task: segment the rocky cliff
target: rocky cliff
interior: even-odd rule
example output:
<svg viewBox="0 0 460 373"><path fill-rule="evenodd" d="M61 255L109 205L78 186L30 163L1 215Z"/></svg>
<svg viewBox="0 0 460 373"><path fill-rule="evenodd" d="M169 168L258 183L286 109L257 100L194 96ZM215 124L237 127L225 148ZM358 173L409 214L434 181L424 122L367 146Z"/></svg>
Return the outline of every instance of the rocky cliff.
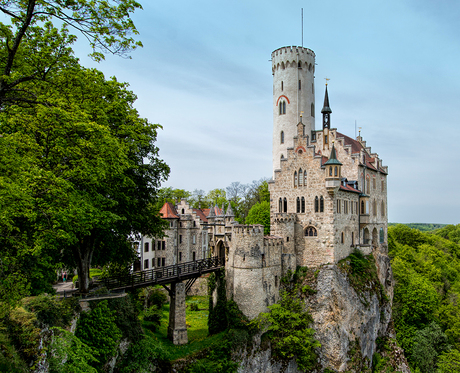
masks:
<svg viewBox="0 0 460 373"><path fill-rule="evenodd" d="M299 289L308 289L298 293L303 300L313 319L312 327L315 331L315 338L322 344L318 352L317 366L314 371L321 372L371 372L374 357L374 370L377 358L382 369L390 367L396 372L410 372L402 351L396 343L391 320L391 311L394 282L389 259L385 246L366 257L359 255L352 255L337 264L324 265L317 269L307 271L299 280ZM275 361L271 356L270 347L262 348L258 340L251 352L244 353L239 369L241 373L300 372L294 360L286 362Z"/></svg>

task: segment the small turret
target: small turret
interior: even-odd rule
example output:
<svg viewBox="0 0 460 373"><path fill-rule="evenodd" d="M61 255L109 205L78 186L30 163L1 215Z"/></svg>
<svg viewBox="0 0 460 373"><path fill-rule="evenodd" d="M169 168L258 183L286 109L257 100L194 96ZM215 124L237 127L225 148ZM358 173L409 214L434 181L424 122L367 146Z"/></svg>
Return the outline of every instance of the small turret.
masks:
<svg viewBox="0 0 460 373"><path fill-rule="evenodd" d="M324 165L326 168L326 187L329 193L333 194L337 191L340 186L341 182L341 169L342 163L338 161L334 144L333 142L331 152L328 161L325 162Z"/></svg>
<svg viewBox="0 0 460 373"><path fill-rule="evenodd" d="M329 100L328 95L327 84L326 82L326 86L324 102L321 112L323 116L323 134L324 138L323 145L323 149L328 148L329 148L329 139L330 119L330 115L332 111L329 105Z"/></svg>

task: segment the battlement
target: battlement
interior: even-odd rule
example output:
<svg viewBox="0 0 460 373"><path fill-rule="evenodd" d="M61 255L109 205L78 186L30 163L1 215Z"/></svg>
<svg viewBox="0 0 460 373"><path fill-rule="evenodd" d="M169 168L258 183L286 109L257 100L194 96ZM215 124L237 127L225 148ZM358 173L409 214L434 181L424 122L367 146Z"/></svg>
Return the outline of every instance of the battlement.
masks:
<svg viewBox="0 0 460 373"><path fill-rule="evenodd" d="M276 50L272 53L272 70L273 72L279 68L284 69L290 67L305 69L311 72L314 72L315 66L315 53L311 50L307 48L301 47L297 47L294 46L290 47L283 47Z"/></svg>
<svg viewBox="0 0 460 373"><path fill-rule="evenodd" d="M257 224L253 225L235 224L232 230L234 234L247 235L263 235L264 230L264 226L262 225Z"/></svg>
<svg viewBox="0 0 460 373"><path fill-rule="evenodd" d="M265 236L264 239L264 247L273 246L279 246L283 245L283 238L278 236Z"/></svg>

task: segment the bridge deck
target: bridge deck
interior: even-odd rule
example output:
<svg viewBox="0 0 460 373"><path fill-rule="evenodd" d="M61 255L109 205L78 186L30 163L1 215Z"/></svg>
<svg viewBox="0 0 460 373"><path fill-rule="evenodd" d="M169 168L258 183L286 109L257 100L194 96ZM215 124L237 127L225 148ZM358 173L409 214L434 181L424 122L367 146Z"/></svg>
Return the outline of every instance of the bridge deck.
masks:
<svg viewBox="0 0 460 373"><path fill-rule="evenodd" d="M117 276L101 279L97 282L104 284L109 289L115 290L132 289L155 285L164 285L169 283L187 280L192 278L199 277L203 274L213 272L220 268L224 267L224 258L213 257L205 259L174 265L137 272L131 274L126 276Z"/></svg>

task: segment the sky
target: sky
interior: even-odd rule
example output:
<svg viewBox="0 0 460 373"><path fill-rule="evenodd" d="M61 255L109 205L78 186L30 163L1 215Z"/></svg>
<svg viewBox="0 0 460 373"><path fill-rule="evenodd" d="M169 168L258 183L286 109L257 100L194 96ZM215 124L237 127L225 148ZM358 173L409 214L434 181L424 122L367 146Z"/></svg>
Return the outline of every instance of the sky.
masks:
<svg viewBox="0 0 460 373"><path fill-rule="evenodd" d="M268 0L242 1L211 1L205 0L164 2L139 0L144 8L132 16L144 47L132 52L131 59L109 56L102 63L95 63L85 56L91 51L82 39L76 43L75 50L83 65L96 68L129 84L138 97L136 106L141 116L162 126L157 142L161 156L171 168L170 178L162 185L187 190L225 188L235 181L246 183L272 176L272 136L273 130L271 52L283 46L302 45L301 7L304 15L303 45L316 53L316 128L320 129L324 78L330 78L328 87L332 116L332 126L351 137L355 136L355 122L362 128L361 135L389 168L388 185L388 222L409 222L458 224L460 207L459 192L460 170L457 152L460 135L460 2L448 0L349 0L295 1L284 2Z"/></svg>

